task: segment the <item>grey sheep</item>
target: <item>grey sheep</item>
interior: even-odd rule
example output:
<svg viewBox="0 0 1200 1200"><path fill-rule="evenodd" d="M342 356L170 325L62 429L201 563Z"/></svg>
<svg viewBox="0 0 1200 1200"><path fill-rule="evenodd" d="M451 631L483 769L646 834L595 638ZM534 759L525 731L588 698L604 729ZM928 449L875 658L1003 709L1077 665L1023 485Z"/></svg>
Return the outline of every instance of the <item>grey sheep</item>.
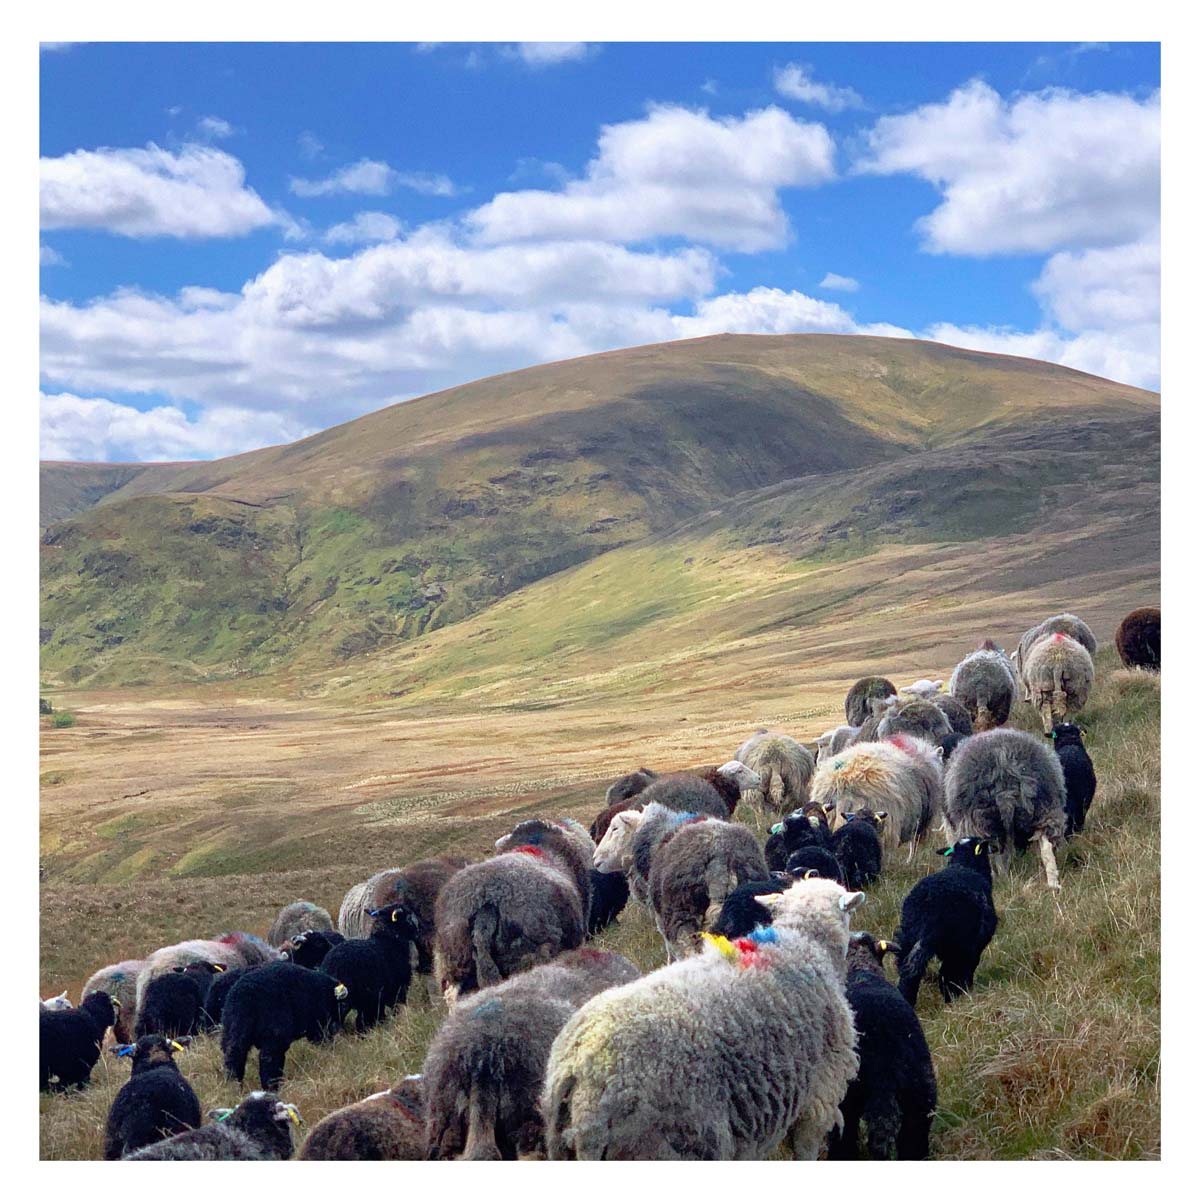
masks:
<svg viewBox="0 0 1200 1200"><path fill-rule="evenodd" d="M579 822L571 818L548 820L539 818L520 822L510 833L503 836L495 842L496 852L503 853L524 847L534 847L544 851L552 851L566 866L578 890L586 928L590 914L591 881L590 876L595 845L586 828Z"/></svg>
<svg viewBox="0 0 1200 1200"><path fill-rule="evenodd" d="M875 699L884 699L897 694L897 689L891 681L882 677L865 677L855 682L849 690L845 699L844 708L847 724L860 728L871 713L871 701Z"/></svg>
<svg viewBox="0 0 1200 1200"><path fill-rule="evenodd" d="M881 741L895 734L905 734L922 738L932 745L937 745L952 732L950 722L939 706L929 699L915 699L904 702L899 702L887 708L878 723L877 740Z"/></svg>
<svg viewBox="0 0 1200 1200"><path fill-rule="evenodd" d="M551 1045L563 1026L582 1004L603 990L635 980L640 972L629 960L616 953L585 948L571 952L467 998L447 1017L429 1045L422 1071L426 1082L427 1104L426 1138L429 1158L491 1160L540 1156L544 1146L543 1126L538 1104Z"/></svg>
<svg viewBox="0 0 1200 1200"><path fill-rule="evenodd" d="M953 840L969 837L987 839L1000 849L997 865L1006 872L1013 851L1023 850L1029 843L1037 841L1048 887L1056 890L1060 885L1054 852L1064 839L1066 791L1062 768L1056 755L1043 740L1018 730L1000 729L977 735L963 742L947 767L945 783L945 811L947 826Z"/></svg>
<svg viewBox="0 0 1200 1200"><path fill-rule="evenodd" d="M619 778L607 788L605 795L605 806L629 799L645 790L658 776L656 772L644 767L640 767L635 771Z"/></svg>
<svg viewBox="0 0 1200 1200"><path fill-rule="evenodd" d="M646 906L650 904L649 879L653 857L663 843L675 834L682 825L709 814L680 812L655 802L638 811L633 809L616 815L595 851L593 861L595 868L603 872L624 871L635 897Z"/></svg>
<svg viewBox="0 0 1200 1200"><path fill-rule="evenodd" d="M642 808L655 804L677 811L708 815L724 819L730 814L728 804L714 786L691 772L679 772L661 776L644 789L637 798Z"/></svg>
<svg viewBox="0 0 1200 1200"><path fill-rule="evenodd" d="M847 725L840 725L819 736L817 740L818 750L815 761L818 766L829 758L839 753L851 743L859 731L858 727Z"/></svg>
<svg viewBox="0 0 1200 1200"><path fill-rule="evenodd" d="M94 992L103 992L117 1000L121 1007L114 1029L114 1038L119 1045L132 1042L137 1010L137 982L146 960L124 960L97 970L85 983L81 995L81 1001Z"/></svg>
<svg viewBox="0 0 1200 1200"><path fill-rule="evenodd" d="M310 930L332 931L334 927L330 914L318 905L306 900L297 900L284 907L276 917L267 934L267 941L272 947L281 948L297 934Z"/></svg>
<svg viewBox="0 0 1200 1200"><path fill-rule="evenodd" d="M943 713L950 725L952 733L964 737L970 736L973 731L973 724L970 711L961 703L950 694L942 694L934 697L933 702Z"/></svg>
<svg viewBox="0 0 1200 1200"><path fill-rule="evenodd" d="M668 959L699 950L699 933L715 921L728 894L743 883L770 877L762 849L752 831L747 826L709 818L683 824L652 858L649 875L649 893L658 928L666 946Z"/></svg>
<svg viewBox="0 0 1200 1200"><path fill-rule="evenodd" d="M1081 618L1066 612L1048 618L1025 632L1012 656L1015 667L1015 676L1019 682L1024 682L1025 666L1030 650L1036 642L1053 633L1063 633L1080 643L1092 657L1096 653L1097 641L1090 627ZM1028 701L1032 698L1026 690L1023 698Z"/></svg>
<svg viewBox="0 0 1200 1200"><path fill-rule="evenodd" d="M586 935L584 904L570 859L552 846L522 846L456 872L442 887L435 904L435 973L442 995L450 1007L465 993L501 982L505 978L580 945Z"/></svg>
<svg viewBox="0 0 1200 1200"><path fill-rule="evenodd" d="M1003 725L1008 721L1011 709L1017 698L1017 686L1009 660L1002 650L989 648L989 643L985 644L966 656L955 668L950 681L950 694L967 709L972 721L971 731L980 732Z"/></svg>
<svg viewBox="0 0 1200 1200"><path fill-rule="evenodd" d="M816 1159L826 1133L840 1121L839 1105L858 1068L854 1027L843 987L850 915L865 898L824 879L812 879L756 899L774 915L772 928L759 927L736 943L709 934L703 953L674 962L633 982L601 993L570 1018L552 1046L542 1099L548 1154L551 1159L757 1159L769 1155L788 1137L796 1158Z"/></svg>
<svg viewBox="0 0 1200 1200"><path fill-rule="evenodd" d="M895 848L907 842L911 852L923 838L941 811L942 786L940 753L923 740L895 734L890 740L853 746L821 767L814 780L812 799L836 814L835 826L845 820L846 816L865 807L876 813L887 813L881 833L882 844Z"/></svg>
<svg viewBox="0 0 1200 1200"><path fill-rule="evenodd" d="M421 1075L410 1075L393 1087L331 1112L313 1127L298 1156L300 1160L333 1161L378 1161L425 1160L426 1151L424 1086Z"/></svg>
<svg viewBox="0 0 1200 1200"><path fill-rule="evenodd" d="M765 812L768 802L774 811L781 812L800 808L808 800L811 783L816 767L813 755L802 743L785 734L764 731L755 734L739 747L734 757L760 776L760 785L743 790L743 798Z"/></svg>
<svg viewBox="0 0 1200 1200"><path fill-rule="evenodd" d="M126 1156L128 1160L189 1161L237 1160L265 1161L290 1159L293 1150L292 1129L301 1121L296 1106L282 1102L274 1093L257 1091L251 1093L234 1109L211 1110L208 1115L212 1123L154 1143Z"/></svg>
<svg viewBox="0 0 1200 1200"><path fill-rule="evenodd" d="M1040 713L1044 734L1049 734L1055 725L1066 722L1069 716L1085 708L1094 680L1094 667L1090 653L1078 642L1064 633L1056 632L1039 639L1030 649L1024 663L1024 681L1028 699Z"/></svg>

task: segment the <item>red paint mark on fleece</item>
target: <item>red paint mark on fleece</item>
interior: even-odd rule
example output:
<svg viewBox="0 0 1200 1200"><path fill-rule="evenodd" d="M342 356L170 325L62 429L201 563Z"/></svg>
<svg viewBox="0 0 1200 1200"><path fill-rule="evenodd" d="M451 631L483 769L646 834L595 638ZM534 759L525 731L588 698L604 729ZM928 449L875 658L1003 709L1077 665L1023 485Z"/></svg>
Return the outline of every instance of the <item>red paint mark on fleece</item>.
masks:
<svg viewBox="0 0 1200 1200"><path fill-rule="evenodd" d="M545 857L545 852L539 847L526 845L518 847L508 852L519 853L530 855L536 858L541 858Z"/></svg>

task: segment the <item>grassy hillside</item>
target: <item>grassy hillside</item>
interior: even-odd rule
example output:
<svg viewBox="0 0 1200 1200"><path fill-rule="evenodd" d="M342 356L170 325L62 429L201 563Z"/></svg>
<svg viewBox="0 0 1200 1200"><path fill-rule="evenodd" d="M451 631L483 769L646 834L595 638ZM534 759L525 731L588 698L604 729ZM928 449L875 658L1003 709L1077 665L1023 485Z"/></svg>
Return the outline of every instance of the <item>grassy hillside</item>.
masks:
<svg viewBox="0 0 1200 1200"><path fill-rule="evenodd" d="M1027 855L996 888L1000 927L980 966L975 994L944 1008L932 983L923 988L918 1006L940 1083L932 1152L939 1159L1051 1158L1056 1159L1151 1158L1159 1155L1159 693L1157 677L1114 669L1114 652L1105 646L1098 657L1098 684L1082 717L1101 785L1086 829L1061 856L1063 891L1055 896L1044 888L1036 860ZM590 818L602 803L604 777L589 782L515 794L503 812L487 815L470 796L428 792L426 806L410 805L400 818L379 814L369 836L315 839L289 864L264 861L234 876L174 878L160 868L126 882L80 887L60 878L43 886L41 994L70 988L74 996L94 966L182 938L235 927L264 932L278 907L301 894L335 911L346 888L380 867L453 847L479 857L525 811ZM341 1036L329 1047L296 1046L289 1056L285 1097L297 1103L310 1124L335 1107L378 1090L419 1067L439 1017L416 987L411 1005L368 1037ZM44 1158L98 1158L104 1115L128 1068L106 1056L86 1094L41 1098L41 1153ZM862 913L860 927L890 935L904 894L916 880L941 864L930 846L906 866L901 855L889 860ZM661 943L648 916L633 906L601 940L650 970L662 964ZM236 1102L236 1090L220 1078L218 1046L204 1037L182 1061L205 1107ZM674 757L661 747L652 765L679 766L696 761L701 732L679 737ZM612 776L629 764L605 745L613 731L595 727L565 732L599 746ZM869 667L899 676L896 661L877 659ZM153 840L155 808L143 812L143 827ZM1033 729L1032 713L1023 705L1015 720ZM767 821L742 812L761 835ZM536 767L553 774L550 751Z"/></svg>
<svg viewBox="0 0 1200 1200"><path fill-rule="evenodd" d="M1001 461L1013 431L1044 423L1046 444L1091 422L1156 421L1156 396L1047 364L905 340L798 335L786 337L720 337L616 352L501 376L387 409L296 443L220 461L146 470L104 495L95 507L49 527L43 539L42 663L48 679L68 684L146 683L336 665L456 623L539 580L703 516L737 497L799 479L829 478L820 514L834 540L894 537L891 489L905 491L923 471L921 508L942 510L929 529L948 540L1021 527L1049 484L1063 484L1063 473L1023 461L980 485L976 474ZM809 514L783 506L762 541L785 534ZM864 479L844 473L912 460L912 471ZM1065 471L1079 486L1114 478L1076 473L1096 466L1073 457ZM855 485L886 507L860 520ZM239 571L249 580L244 596L227 583ZM933 487L928 472L958 471ZM952 500L959 518L943 515Z"/></svg>

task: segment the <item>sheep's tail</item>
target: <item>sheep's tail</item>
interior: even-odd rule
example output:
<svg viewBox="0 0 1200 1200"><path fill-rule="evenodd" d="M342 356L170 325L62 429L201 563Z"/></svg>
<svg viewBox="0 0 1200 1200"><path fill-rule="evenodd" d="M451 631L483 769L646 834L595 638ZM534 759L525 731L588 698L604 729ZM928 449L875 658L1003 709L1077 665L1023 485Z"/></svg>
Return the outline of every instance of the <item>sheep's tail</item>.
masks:
<svg viewBox="0 0 1200 1200"><path fill-rule="evenodd" d="M495 1081L485 1080L477 1073L472 1078L468 1102L466 1143L462 1157L466 1160L497 1161L502 1157L497 1144L495 1130L498 1115L499 1099Z"/></svg>
<svg viewBox="0 0 1200 1200"><path fill-rule="evenodd" d="M783 772L777 767L767 766L762 774L763 779L762 788L764 799L769 801L771 807L777 811L784 811L786 792L786 783Z"/></svg>
<svg viewBox="0 0 1200 1200"><path fill-rule="evenodd" d="M898 986L901 994L915 1009L919 987L929 962L933 956L931 949L919 938L904 955L900 965Z"/></svg>
<svg viewBox="0 0 1200 1200"><path fill-rule="evenodd" d="M545 1137L548 1157L552 1159L574 1160L577 1156L574 1141L568 1137L575 1089L578 1081L574 1069L568 1064L556 1063L553 1054L548 1065L542 1101L542 1109L545 1121Z"/></svg>
<svg viewBox="0 0 1200 1200"><path fill-rule="evenodd" d="M481 988L502 982L504 977L494 959L492 951L499 928L499 915L495 904L489 902L482 906L472 921L471 931L477 988Z"/></svg>
<svg viewBox="0 0 1200 1200"><path fill-rule="evenodd" d="M973 728L975 732L984 732L994 727L990 710L988 693L985 687L981 686L976 690L976 710L973 722Z"/></svg>

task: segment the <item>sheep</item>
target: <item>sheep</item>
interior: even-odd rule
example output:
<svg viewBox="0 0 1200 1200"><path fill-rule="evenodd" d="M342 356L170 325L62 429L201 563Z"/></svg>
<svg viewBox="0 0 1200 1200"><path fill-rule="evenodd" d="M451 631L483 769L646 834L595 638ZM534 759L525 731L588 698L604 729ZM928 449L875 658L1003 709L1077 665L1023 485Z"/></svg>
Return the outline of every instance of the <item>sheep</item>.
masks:
<svg viewBox="0 0 1200 1200"><path fill-rule="evenodd" d="M117 1160L141 1148L186 1130L197 1128L201 1123L200 1103L193 1088L180 1071L174 1059L175 1053L183 1050L182 1042L157 1034L149 1034L139 1038L135 1045L113 1046L114 1054L131 1059L131 1077L116 1094L108 1113L105 1130L103 1155L105 1160Z"/></svg>
<svg viewBox="0 0 1200 1200"><path fill-rule="evenodd" d="M1079 618L1069 613L1062 613L1047 619L1026 631L1011 657L1015 667L1015 678L1022 684L1025 678L1025 665L1030 651L1036 642L1054 633L1063 633L1075 640L1094 656L1097 649L1097 641L1089 626ZM1028 702L1031 698L1027 688L1023 698Z"/></svg>
<svg viewBox="0 0 1200 1200"><path fill-rule="evenodd" d="M937 1086L930 1051L920 1023L912 1007L887 978L882 965L883 955L896 947L865 932L852 933L847 958L846 995L854 1015L860 1067L840 1106L844 1124L830 1133L828 1157L833 1160L857 1159L860 1122L866 1124L868 1155L873 1159L921 1160L928 1157L930 1128L937 1105Z"/></svg>
<svg viewBox="0 0 1200 1200"><path fill-rule="evenodd" d="M771 827L764 848L765 861L770 870L781 871L785 869L788 857L797 850L810 845L826 849L832 846L832 838L826 813L822 806L811 801Z"/></svg>
<svg viewBox="0 0 1200 1200"><path fill-rule="evenodd" d="M808 846L794 852L789 856L785 869L787 873L798 879L823 878L845 885L844 874L838 861L830 851L816 846Z"/></svg>
<svg viewBox="0 0 1200 1200"><path fill-rule="evenodd" d="M639 795L634 797L614 802L606 806L593 820L589 828L590 836L597 845L602 841L616 815L626 811L640 811L643 806Z"/></svg>
<svg viewBox="0 0 1200 1200"><path fill-rule="evenodd" d="M1056 755L1040 739L1021 731L1002 729L973 736L958 749L945 775L945 812L947 829L956 840L968 836L990 839L997 848L997 866L1007 873L1011 854L1037 841L1048 887L1060 888L1055 852L1064 837L1066 792L1063 770Z"/></svg>
<svg viewBox="0 0 1200 1200"><path fill-rule="evenodd" d="M202 1032L210 1031L222 1023L225 1002L233 986L248 973L258 970L259 966L228 969L214 974L210 977L199 1014L199 1027Z"/></svg>
<svg viewBox="0 0 1200 1200"><path fill-rule="evenodd" d="M930 701L935 700L945 682L940 678L934 681L923 678L908 686L899 688L899 693Z"/></svg>
<svg viewBox="0 0 1200 1200"><path fill-rule="evenodd" d="M240 978L228 994L223 1011L221 1046L226 1077L243 1082L248 1054L256 1046L259 1050L259 1074L263 1089L272 1090L282 1081L287 1051L293 1041L304 1037L315 1044L328 1039L340 1024L339 1002L349 998L346 986L324 974L283 961L266 964Z"/></svg>
<svg viewBox="0 0 1200 1200"><path fill-rule="evenodd" d="M1091 656L1082 645L1064 633L1052 633L1033 644L1025 660L1024 678L1030 701L1041 715L1044 733L1049 734L1054 724L1064 722L1070 714L1079 712L1086 704L1094 679L1094 668Z"/></svg>
<svg viewBox="0 0 1200 1200"><path fill-rule="evenodd" d="M840 725L820 735L817 740L816 764L818 765L835 755L851 743L859 731L858 727L847 725Z"/></svg>
<svg viewBox="0 0 1200 1200"><path fill-rule="evenodd" d="M369 938L372 927L371 911L403 900L417 919L418 929L414 942L416 949L415 972L429 978L433 975L434 915L437 897L447 880L468 864L468 859L459 856L448 855L419 861L402 868L392 868L379 872L364 883L348 892L339 915L339 928L344 937ZM357 892L357 900L350 901Z"/></svg>
<svg viewBox="0 0 1200 1200"><path fill-rule="evenodd" d="M638 797L642 811L654 804L679 812L707 815L723 819L729 816L728 806L718 791L709 783L690 772L678 772L658 777Z"/></svg>
<svg viewBox="0 0 1200 1200"><path fill-rule="evenodd" d="M765 732L756 734L739 747L734 757L762 777L757 786L748 787L743 794L746 802L764 811L768 803L776 811L784 811L802 806L809 798L809 792L816 765L813 755L802 743L784 734Z"/></svg>
<svg viewBox="0 0 1200 1200"><path fill-rule="evenodd" d="M940 761L935 750L922 740L896 735L891 740L855 745L820 768L814 781L812 798L827 808L832 804L838 825L851 813L866 807L875 813L887 813L880 840L892 849L907 843L911 850L923 839L941 808L942 783Z"/></svg>
<svg viewBox="0 0 1200 1200"><path fill-rule="evenodd" d="M102 968L94 973L84 984L81 1000L96 992L105 992L118 1001L121 1007L114 1031L116 1042L124 1044L132 1040L137 1008L137 981L146 960L125 960Z"/></svg>
<svg viewBox="0 0 1200 1200"><path fill-rule="evenodd" d="M953 696L948 694L943 694L933 698L933 702L942 712L949 724L953 733L964 737L969 736L974 731L972 718L970 710ZM1007 664L1006 658L1002 661Z"/></svg>
<svg viewBox="0 0 1200 1200"><path fill-rule="evenodd" d="M201 1012L212 977L225 971L225 967L218 963L195 962L152 980L146 989L135 1027L135 1038L140 1039L151 1034L160 1034L168 1038L192 1035L200 1030Z"/></svg>
<svg viewBox="0 0 1200 1200"><path fill-rule="evenodd" d="M42 998L40 1001L40 1011L67 1011L74 1007L68 997L68 992L65 990L54 997Z"/></svg>
<svg viewBox="0 0 1200 1200"><path fill-rule="evenodd" d="M971 735L964 735L957 732L953 732L942 739L940 743L941 757L943 768L947 765L951 757L957 749Z"/></svg>
<svg viewBox="0 0 1200 1200"><path fill-rule="evenodd" d="M865 898L826 880L812 880L757 899L773 913L774 925L735 942L709 934L704 952L668 965L626 985L602 992L571 1017L552 1045L542 1100L548 1155L551 1159L752 1159L767 1156L788 1136L796 1158L815 1159L826 1133L839 1119L838 1106L857 1069L852 1018L843 989L850 914Z"/></svg>
<svg viewBox="0 0 1200 1200"><path fill-rule="evenodd" d="M244 1098L235 1109L214 1109L208 1113L211 1123L194 1130L180 1133L127 1156L132 1160L201 1161L226 1160L276 1161L289 1159L293 1151L292 1128L300 1122L299 1112L294 1105L282 1102L274 1093L257 1091Z"/></svg>
<svg viewBox="0 0 1200 1200"><path fill-rule="evenodd" d="M635 771L620 778L609 786L605 794L605 804L610 805L629 799L637 795L658 778L657 773L645 767L640 767Z"/></svg>
<svg viewBox="0 0 1200 1200"><path fill-rule="evenodd" d="M898 696L872 698L867 703L867 715L855 734L849 741L850 746L874 742L879 740L879 726L888 713L900 704Z"/></svg>
<svg viewBox="0 0 1200 1200"><path fill-rule="evenodd" d="M731 940L746 937L759 925L770 925L772 918L770 911L758 901L760 896L770 893L781 893L793 884L794 879L781 872L765 879L752 880L735 888L725 899L719 915L712 925L711 932Z"/></svg>
<svg viewBox="0 0 1200 1200"><path fill-rule="evenodd" d="M496 840L495 849L499 854L529 847L538 849L543 855L557 861L573 880L578 891L586 927L590 906L590 874L595 845L586 829L570 817L555 821L536 819L522 821L509 833Z"/></svg>
<svg viewBox="0 0 1200 1200"><path fill-rule="evenodd" d="M926 966L933 957L940 959L939 988L946 1003L971 990L979 960L996 930L997 918L992 895L990 845L985 838L963 837L939 852L949 860L943 869L918 881L905 897L901 909L901 922L893 938L900 961L898 990L914 1009Z"/></svg>
<svg viewBox="0 0 1200 1200"><path fill-rule="evenodd" d="M346 940L342 934L336 931L307 930L297 934L282 949L286 959L300 966L311 968L318 967L330 950Z"/></svg>
<svg viewBox="0 0 1200 1200"><path fill-rule="evenodd" d="M328 931L334 928L331 916L326 910L309 901L297 900L280 910L268 932L267 941L272 947L281 948L297 934L306 930L319 930Z"/></svg>
<svg viewBox="0 0 1200 1200"><path fill-rule="evenodd" d="M652 793L649 802L659 802L676 809L688 808L711 815L731 818L744 792L760 786L761 782L757 774L735 759L718 767L700 768L694 771L675 773L671 778L677 781L671 788ZM643 790L630 796L613 800L592 821L589 832L594 842L600 844L617 812L641 810L647 802ZM698 780L715 789L725 809L717 813L711 802L711 793L690 783L677 783L681 776ZM646 786L656 781L655 777L647 781Z"/></svg>
<svg viewBox="0 0 1200 1200"><path fill-rule="evenodd" d="M422 1075L410 1075L393 1087L331 1112L312 1128L297 1158L309 1161L381 1161L424 1160L426 1156L425 1103Z"/></svg>
<svg viewBox="0 0 1200 1200"><path fill-rule="evenodd" d="M512 974L581 945L587 928L579 886L568 861L551 847L524 845L485 861L461 869L446 882L437 898L435 910L435 972L442 995L450 1007L464 994L497 983Z"/></svg>
<svg viewBox="0 0 1200 1200"><path fill-rule="evenodd" d="M941 739L952 732L950 722L939 706L928 700L917 699L902 703L898 702L883 713L877 727L876 740L883 741L894 734L906 734L922 738L934 746L938 745Z"/></svg>
<svg viewBox="0 0 1200 1200"><path fill-rule="evenodd" d="M874 882L882 872L882 849L879 831L888 819L887 811L875 812L868 807L863 807L845 813L844 821L832 836L832 854L842 870L845 886L853 890L858 890Z"/></svg>
<svg viewBox="0 0 1200 1200"><path fill-rule="evenodd" d="M234 931L221 934L214 940L220 945L230 948L237 958L235 965L242 966L252 966L280 960L282 956L279 950L257 935L242 931Z"/></svg>
<svg viewBox="0 0 1200 1200"><path fill-rule="evenodd" d="M600 872L593 867L590 872L590 900L587 932L590 937L616 922L628 901L630 892L628 880L622 871Z"/></svg>
<svg viewBox="0 0 1200 1200"><path fill-rule="evenodd" d="M150 984L161 975L168 974L193 962L204 962L217 963L228 968L250 965L239 947L230 942L213 939L194 939L155 950L144 962L136 981L135 1013L140 1013L143 1006L145 993Z"/></svg>
<svg viewBox="0 0 1200 1200"><path fill-rule="evenodd" d="M1123 665L1128 668L1141 668L1159 672L1161 665L1161 613L1159 607L1142 607L1132 611L1123 618L1116 632L1114 639L1117 651Z"/></svg>
<svg viewBox="0 0 1200 1200"><path fill-rule="evenodd" d="M897 689L890 680L880 677L865 677L854 683L849 690L845 699L844 709L847 723L851 726L860 727L871 713L871 701L897 695Z"/></svg>
<svg viewBox="0 0 1200 1200"><path fill-rule="evenodd" d="M594 853L593 866L603 872L624 871L633 893L642 904L650 905L649 878L652 859L656 851L686 823L706 819L703 815L677 811L655 802L640 811L631 810L617 815Z"/></svg>
<svg viewBox="0 0 1200 1200"><path fill-rule="evenodd" d="M501 1159L540 1156L544 1144L542 1119L538 1105L551 1044L568 1019L592 996L640 977L631 961L616 953L585 949L572 952L469 997L456 1007L432 1039L422 1067L427 1095L426 1138L429 1158Z"/></svg>
<svg viewBox="0 0 1200 1200"><path fill-rule="evenodd" d="M382 1019L390 1008L406 1002L411 976L410 946L417 929L416 917L400 902L372 912L373 927L370 937L362 939L347 939L331 949L316 969L347 989L342 1018L352 1009L356 1015L355 1032L365 1033Z"/></svg>
<svg viewBox="0 0 1200 1200"><path fill-rule="evenodd" d="M728 818L732 818L743 795L751 791L761 789L762 781L757 773L735 758L719 766L700 768L694 772L698 778L714 787L726 804Z"/></svg>
<svg viewBox="0 0 1200 1200"><path fill-rule="evenodd" d="M1004 725L1017 698L1016 681L1008 659L1002 650L987 648L995 643L986 642L959 662L951 675L950 693L970 714L972 731L979 732Z"/></svg>
<svg viewBox="0 0 1200 1200"><path fill-rule="evenodd" d="M79 1007L61 1011L39 1011L39 1075L41 1091L86 1087L90 1079L91 1071L100 1057L100 1047L108 1029L116 1022L120 1009L119 1002L104 992L92 992L84 998Z"/></svg>
<svg viewBox="0 0 1200 1200"><path fill-rule="evenodd" d="M711 819L683 824L673 836L662 844L650 862L649 893L658 928L666 946L668 958L699 948L700 930L715 920L728 893L749 880L766 878L769 874L763 853L752 831L747 826Z"/></svg>
<svg viewBox="0 0 1200 1200"><path fill-rule="evenodd" d="M1069 838L1084 829L1085 821L1096 791L1097 781L1092 761L1084 745L1083 731L1072 723L1062 723L1054 726L1051 732L1053 749L1062 767L1066 791L1064 837Z"/></svg>

